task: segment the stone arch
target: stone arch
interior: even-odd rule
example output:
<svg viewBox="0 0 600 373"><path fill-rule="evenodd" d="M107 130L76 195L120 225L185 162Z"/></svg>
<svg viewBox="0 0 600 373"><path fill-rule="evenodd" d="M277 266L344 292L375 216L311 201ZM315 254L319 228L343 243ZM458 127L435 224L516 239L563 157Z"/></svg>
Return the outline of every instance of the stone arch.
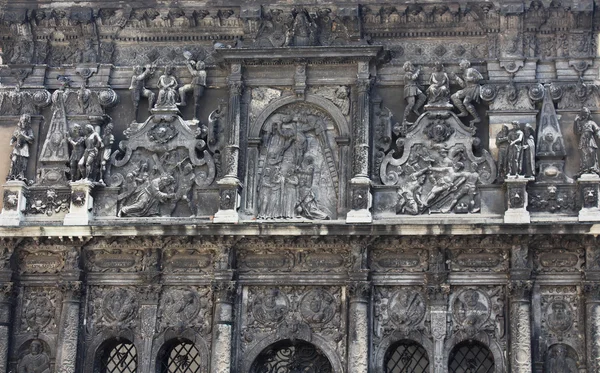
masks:
<svg viewBox="0 0 600 373"><path fill-rule="evenodd" d="M504 354L501 347L497 341L493 340L484 332L480 332L476 335L468 338L454 336L445 342L442 366L447 368L449 363L449 355L453 349L462 343L467 342L472 342L474 341L479 343L490 350L494 359L494 373L505 373L505 367Z"/></svg>
<svg viewBox="0 0 600 373"><path fill-rule="evenodd" d="M85 355L84 367L83 371L88 372L96 372L95 367L98 355L106 344L116 341L126 341L132 343L137 348L134 333L130 330L123 330L118 333L106 332L108 331L103 332L90 343L87 347Z"/></svg>
<svg viewBox="0 0 600 373"><path fill-rule="evenodd" d="M243 189L243 209L250 215L256 216L258 212L257 205L257 191L261 176L261 146L267 145L261 143L261 131L270 118L280 110L284 110L291 105L311 105L331 120L335 134L327 136L327 131L322 131L320 135L324 137L325 142L336 146L326 149L322 156L327 159L327 167L323 168L330 173L337 201L334 207L332 203L329 209L334 209L333 214L338 216L343 213L346 205L346 185L349 178L344 167L339 166L350 162L350 152L349 148L350 142L351 128L346 118L339 108L330 101L317 95L307 94L303 99L290 95L275 100L268 105L263 110L250 125L248 132L248 140L249 146L247 151L246 178L247 187Z"/></svg>
<svg viewBox="0 0 600 373"><path fill-rule="evenodd" d="M176 333L172 330L168 330L163 333L154 340L152 351L152 355L154 358L150 368L150 372L159 372L160 365L159 360L161 358L161 354L175 342L186 342L193 343L199 353L201 361L201 373L209 373L210 357L209 348L206 340L197 333L189 329L187 329L180 333Z"/></svg>
<svg viewBox="0 0 600 373"><path fill-rule="evenodd" d="M274 112L283 107L291 104L300 103L310 103L315 105L322 109L330 115L336 124L340 136L345 136L349 137L351 133L350 125L339 108L330 101L317 95L311 94L306 94L304 99L292 95L279 98L267 105L251 124L248 135L249 138L256 138L260 136L260 132L266 121Z"/></svg>
<svg viewBox="0 0 600 373"><path fill-rule="evenodd" d="M380 343L375 353L373 365L376 373L385 373L385 358L389 349L399 342L404 341L408 341L416 343L425 349L429 360L430 361L429 368L430 373L434 373L434 366L433 362L434 354L434 346L431 340L424 337L422 333L416 332L403 333L401 332L395 332L383 339Z"/></svg>
<svg viewBox="0 0 600 373"><path fill-rule="evenodd" d="M585 358L585 354L578 353L576 349L568 343L560 342L558 343L554 343L547 347L547 348L543 353L543 357L544 371L550 371L553 359L559 347L563 347L565 356L565 363L577 372L577 367L581 366L585 366L586 363Z"/></svg>
<svg viewBox="0 0 600 373"><path fill-rule="evenodd" d="M242 372L249 372L254 362L260 354L262 352L268 347L276 343L288 340L292 340L292 338L283 338L275 334L264 338L260 341L251 349L247 352L241 364L242 366ZM297 340L309 343L320 349L330 362L334 373L340 373L344 372L343 366L340 358L334 348L331 347L326 339L312 334L311 340L309 341L302 339L294 338Z"/></svg>

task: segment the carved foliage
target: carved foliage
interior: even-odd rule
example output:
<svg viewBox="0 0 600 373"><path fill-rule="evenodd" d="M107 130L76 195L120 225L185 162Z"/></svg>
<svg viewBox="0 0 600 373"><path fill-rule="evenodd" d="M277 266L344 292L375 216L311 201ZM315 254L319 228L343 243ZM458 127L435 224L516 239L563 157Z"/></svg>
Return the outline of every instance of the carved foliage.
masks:
<svg viewBox="0 0 600 373"><path fill-rule="evenodd" d="M25 287L22 295L21 304L20 328L21 332L42 333L56 333L58 329L57 325L60 318L61 303L62 299L60 292L56 288L48 287Z"/></svg>
<svg viewBox="0 0 600 373"><path fill-rule="evenodd" d="M202 334L210 333L212 302L212 295L210 287L164 287L162 291L159 306L158 327L160 333L168 328L172 328L176 330L181 330L192 327Z"/></svg>
<svg viewBox="0 0 600 373"><path fill-rule="evenodd" d="M128 329L137 327L137 321L136 317L139 307L136 293L136 289L129 287L90 287L90 300L88 308L88 314L91 318L91 322L88 326L89 330L98 333L105 329Z"/></svg>

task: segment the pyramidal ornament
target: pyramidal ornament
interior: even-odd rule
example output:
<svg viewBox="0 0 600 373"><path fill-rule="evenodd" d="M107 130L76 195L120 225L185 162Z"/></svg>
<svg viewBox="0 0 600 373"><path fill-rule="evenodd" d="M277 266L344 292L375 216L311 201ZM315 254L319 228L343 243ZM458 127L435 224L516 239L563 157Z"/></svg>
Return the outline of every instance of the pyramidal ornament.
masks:
<svg viewBox="0 0 600 373"><path fill-rule="evenodd" d="M543 90L544 94L542 108L539 117L537 129L537 142L536 153L538 168L538 173L536 179L539 182L556 183L574 182L564 172L565 161L566 153L564 141L560 126L559 118L556 112L552 97L553 91L559 88L546 84Z"/></svg>

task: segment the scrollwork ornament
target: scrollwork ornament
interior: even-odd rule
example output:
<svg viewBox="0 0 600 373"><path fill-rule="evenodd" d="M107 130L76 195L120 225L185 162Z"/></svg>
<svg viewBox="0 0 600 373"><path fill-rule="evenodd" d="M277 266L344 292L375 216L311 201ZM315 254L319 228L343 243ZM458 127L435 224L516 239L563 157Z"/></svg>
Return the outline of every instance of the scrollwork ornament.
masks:
<svg viewBox="0 0 600 373"><path fill-rule="evenodd" d="M117 104L118 100L118 96L116 92L114 90L110 89L105 89L98 91L97 96L98 94L98 99L101 106L106 107L111 107Z"/></svg>
<svg viewBox="0 0 600 373"><path fill-rule="evenodd" d="M539 101L543 99L545 94L545 90L543 85L541 83L537 83L530 87L528 92L529 98L533 101Z"/></svg>

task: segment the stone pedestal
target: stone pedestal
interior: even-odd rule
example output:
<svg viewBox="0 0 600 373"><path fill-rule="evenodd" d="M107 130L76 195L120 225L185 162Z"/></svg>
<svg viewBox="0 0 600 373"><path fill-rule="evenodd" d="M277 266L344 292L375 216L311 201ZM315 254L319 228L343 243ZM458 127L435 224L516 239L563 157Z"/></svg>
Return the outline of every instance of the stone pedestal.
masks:
<svg viewBox="0 0 600 373"><path fill-rule="evenodd" d="M219 188L219 209L213 219L213 223L239 223L239 216L237 210L240 205L240 195L239 191L242 186L237 178L227 178L227 177L217 181Z"/></svg>
<svg viewBox="0 0 600 373"><path fill-rule="evenodd" d="M600 176L593 174L583 174L577 181L577 191L581 209L578 216L579 221L600 221L600 204L598 196L600 191Z"/></svg>
<svg viewBox="0 0 600 373"><path fill-rule="evenodd" d="M4 186L3 206L0 216L0 226L19 226L23 218L23 212L26 208L26 198L25 196L27 189L25 182L17 180L8 181Z"/></svg>
<svg viewBox="0 0 600 373"><path fill-rule="evenodd" d="M505 180L506 193L507 209L504 215L504 223L513 224L525 224L530 223L530 215L528 210L527 212L528 198L526 187L527 183L535 179L529 178L519 176L517 177L510 177Z"/></svg>
<svg viewBox="0 0 600 373"><path fill-rule="evenodd" d="M69 212L64 219L64 225L88 225L93 216L93 198L91 194L94 184L87 180L81 180L79 181L71 182L71 199Z"/></svg>

